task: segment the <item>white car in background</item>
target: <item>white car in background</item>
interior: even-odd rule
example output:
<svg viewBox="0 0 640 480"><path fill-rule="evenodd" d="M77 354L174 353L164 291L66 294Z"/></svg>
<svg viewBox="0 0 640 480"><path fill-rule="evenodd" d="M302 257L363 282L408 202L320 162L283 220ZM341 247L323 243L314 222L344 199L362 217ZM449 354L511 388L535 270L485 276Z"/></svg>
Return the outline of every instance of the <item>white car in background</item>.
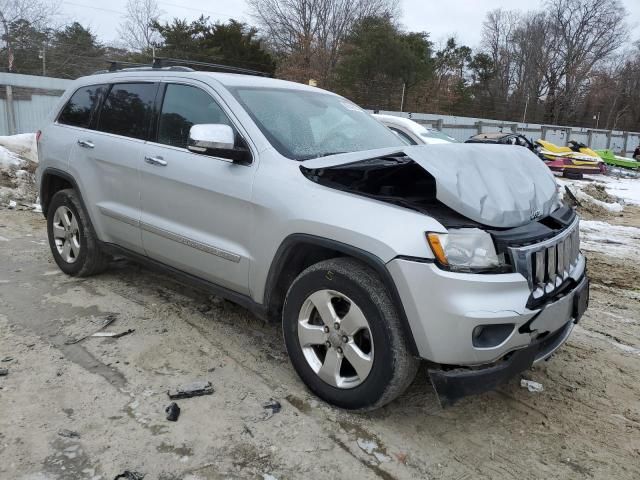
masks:
<svg viewBox="0 0 640 480"><path fill-rule="evenodd" d="M437 130L429 129L418 123L410 119L398 116L378 114L371 115L382 123L409 145L433 144L456 143L457 140Z"/></svg>

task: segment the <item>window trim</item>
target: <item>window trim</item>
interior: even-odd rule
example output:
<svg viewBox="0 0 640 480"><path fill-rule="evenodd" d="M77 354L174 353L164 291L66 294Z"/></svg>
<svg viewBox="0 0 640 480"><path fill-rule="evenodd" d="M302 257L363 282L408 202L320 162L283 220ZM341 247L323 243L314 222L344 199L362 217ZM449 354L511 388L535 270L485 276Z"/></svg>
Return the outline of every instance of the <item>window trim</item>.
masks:
<svg viewBox="0 0 640 480"><path fill-rule="evenodd" d="M93 130L98 133L103 134L112 135L120 138L124 138L132 140L148 141L150 132L150 126L152 122L152 118L154 117L154 109L157 98L160 82L151 80L140 80L134 78L113 82L109 82L107 92L103 95L99 104L99 108L95 117L95 122L92 122L91 130ZM113 89L114 86L123 84L127 85L134 84L149 84L155 87L154 97L152 107L152 111L149 119L147 119L146 132L143 138L138 138L127 135L104 131L98 129L99 120L102 114L104 103Z"/></svg>
<svg viewBox="0 0 640 480"><path fill-rule="evenodd" d="M86 126L73 125L68 123L61 122L60 117L73 97L82 89L94 87L105 87L105 91L109 91L111 86L109 82L103 83L93 83L80 86L70 95L58 112L54 121L54 123L63 126L90 130L94 120L102 105L105 95L103 91L98 100L91 110L88 125Z"/></svg>
<svg viewBox="0 0 640 480"><path fill-rule="evenodd" d="M256 149L246 129L239 127L240 123L235 118L231 110L211 85L204 83L201 84L210 88L214 93L213 95L200 85L200 81L194 79L172 78L164 78L160 80L154 108L154 118L151 131L147 142L153 145L188 153L192 155L204 156L210 158L230 163L235 163L231 159L192 152L192 151L186 148L161 143L157 140L159 132L159 121L168 85L181 85L199 89L204 93L213 99L232 124L233 128L246 144L251 155L251 161L245 164L236 164L243 166L251 166L257 161Z"/></svg>
<svg viewBox="0 0 640 480"><path fill-rule="evenodd" d="M412 146L420 144L407 132L400 128L395 125L384 125L388 128L395 133L400 135L402 139L408 140L410 141L409 145Z"/></svg>

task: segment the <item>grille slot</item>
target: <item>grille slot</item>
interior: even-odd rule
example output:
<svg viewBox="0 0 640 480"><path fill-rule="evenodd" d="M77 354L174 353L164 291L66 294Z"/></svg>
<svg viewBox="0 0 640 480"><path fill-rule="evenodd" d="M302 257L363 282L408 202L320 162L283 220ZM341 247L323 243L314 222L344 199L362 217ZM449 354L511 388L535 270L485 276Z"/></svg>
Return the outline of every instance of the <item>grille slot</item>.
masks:
<svg viewBox="0 0 640 480"><path fill-rule="evenodd" d="M579 246L579 219L577 218L560 234L550 239L531 245L516 247L510 247L509 251L515 270L520 273L527 279L534 300L538 300L543 297L553 295L571 275L573 270L579 262L580 253Z"/></svg>

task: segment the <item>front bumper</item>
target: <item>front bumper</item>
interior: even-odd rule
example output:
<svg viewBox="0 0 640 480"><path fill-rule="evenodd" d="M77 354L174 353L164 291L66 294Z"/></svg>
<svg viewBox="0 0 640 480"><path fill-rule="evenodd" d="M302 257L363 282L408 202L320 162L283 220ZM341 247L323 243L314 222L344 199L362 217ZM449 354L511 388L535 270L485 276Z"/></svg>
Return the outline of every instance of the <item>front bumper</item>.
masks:
<svg viewBox="0 0 640 480"><path fill-rule="evenodd" d="M441 270L434 264L397 258L386 264L398 290L420 357L442 365L476 366L494 363L509 353L528 346L543 335L555 332L574 319L574 296L585 279L586 263L581 254L576 265L571 272L572 289L564 292L563 296L532 310L526 307L531 291L526 279L520 273L500 274L465 274ZM474 346L474 328L493 325L503 325L512 326L510 332L496 344Z"/></svg>
<svg viewBox="0 0 640 480"><path fill-rule="evenodd" d="M556 351L568 338L574 326L574 320L568 322L557 331L540 340L535 341L527 347L515 351L505 359L493 365L478 369L462 368L446 370L442 369L429 369L428 373L441 405L444 407L453 405L457 401L466 396L483 393L494 389L516 375L528 369L534 364L544 360Z"/></svg>
<svg viewBox="0 0 640 480"><path fill-rule="evenodd" d="M431 264L398 259L387 264L396 282L420 355L441 366L429 369L429 376L442 405L448 406L465 396L492 390L512 377L552 355L568 338L573 328L588 306L589 290L585 259L581 254L571 276L572 288L556 299L535 310L526 309L526 304L531 292L524 277L519 274L485 275L446 272ZM495 346L479 348L473 344L472 335L477 326L513 324L513 331Z"/></svg>

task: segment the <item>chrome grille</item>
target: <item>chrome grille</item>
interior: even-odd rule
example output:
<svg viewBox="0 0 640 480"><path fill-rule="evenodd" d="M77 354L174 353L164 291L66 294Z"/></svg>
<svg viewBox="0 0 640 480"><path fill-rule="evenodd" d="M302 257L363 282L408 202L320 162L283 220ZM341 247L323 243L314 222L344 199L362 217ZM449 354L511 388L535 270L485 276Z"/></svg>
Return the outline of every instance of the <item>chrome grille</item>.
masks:
<svg viewBox="0 0 640 480"><path fill-rule="evenodd" d="M520 273L527 279L534 299L538 299L544 296L553 294L571 275L580 262L579 237L579 220L577 216L569 227L555 237L536 244L508 248L515 270Z"/></svg>

